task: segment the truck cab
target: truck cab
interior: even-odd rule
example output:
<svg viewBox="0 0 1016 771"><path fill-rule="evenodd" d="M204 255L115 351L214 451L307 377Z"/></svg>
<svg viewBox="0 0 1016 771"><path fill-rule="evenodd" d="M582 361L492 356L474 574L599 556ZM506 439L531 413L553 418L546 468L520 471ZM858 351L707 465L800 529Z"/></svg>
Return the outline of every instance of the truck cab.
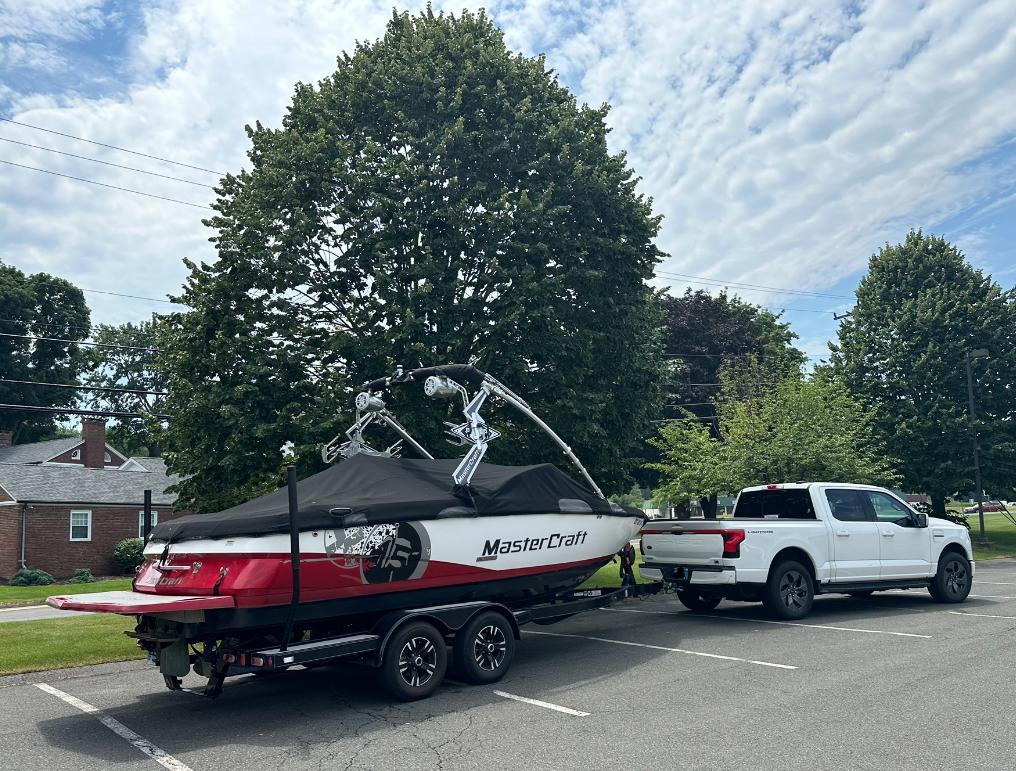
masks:
<svg viewBox="0 0 1016 771"><path fill-rule="evenodd" d="M771 484L747 488L739 493L732 518L712 521L652 520L641 530L643 562L639 567L642 576L674 585L683 604L694 610L711 610L723 599L762 602L777 617L792 619L807 615L817 594L838 592L862 597L879 590L926 587L937 601L962 602L970 591L975 568L968 528L917 512L889 490L875 486L829 482L813 483Z"/></svg>

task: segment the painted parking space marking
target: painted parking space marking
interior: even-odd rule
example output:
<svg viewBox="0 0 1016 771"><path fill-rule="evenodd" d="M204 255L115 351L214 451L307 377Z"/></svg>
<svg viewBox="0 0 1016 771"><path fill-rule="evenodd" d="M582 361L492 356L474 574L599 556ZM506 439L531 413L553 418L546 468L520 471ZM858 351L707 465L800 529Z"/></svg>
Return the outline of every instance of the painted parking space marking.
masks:
<svg viewBox="0 0 1016 771"><path fill-rule="evenodd" d="M1016 596L995 595L973 594L972 593L968 595L968 597L981 598L1004 599L1015 600Z"/></svg>
<svg viewBox="0 0 1016 771"><path fill-rule="evenodd" d="M973 613L957 611L948 611L950 614L964 616L1010 620L1016 620L1016 616L1009 616Z"/></svg>
<svg viewBox="0 0 1016 771"><path fill-rule="evenodd" d="M50 606L44 604L42 605L22 606L18 607L4 608L0 608L0 612L11 612L33 610L40 609L49 608Z"/></svg>
<svg viewBox="0 0 1016 771"><path fill-rule="evenodd" d="M825 630L888 635L912 638L931 639L930 635L866 629L816 624L746 618L697 613L674 613L662 611L651 611L631 609L616 609L606 608L602 610L621 612L642 613L664 615L676 615L732 621L748 622L811 628Z"/></svg>
<svg viewBox="0 0 1016 771"><path fill-rule="evenodd" d="M748 659L737 657L670 647L584 635L546 632L527 630L522 630L524 634L536 635L566 638L582 639L606 643L664 651L721 660L737 662L787 670L795 670L799 667L784 664Z"/></svg>
<svg viewBox="0 0 1016 771"><path fill-rule="evenodd" d="M495 689L494 694L501 697L536 706L579 717L589 716L590 713L539 700L521 696L501 691Z"/></svg>
<svg viewBox="0 0 1016 771"><path fill-rule="evenodd" d="M193 771L190 767L139 735L114 718L105 714L98 708L58 689L46 683L34 683L35 687L60 699L66 703L85 713L95 716L99 722L143 753L171 771Z"/></svg>
<svg viewBox="0 0 1016 771"><path fill-rule="evenodd" d="M1016 582L1003 582L987 581L983 581L979 579L975 579L973 583L974 586L983 585L1015 586L1016 586Z"/></svg>

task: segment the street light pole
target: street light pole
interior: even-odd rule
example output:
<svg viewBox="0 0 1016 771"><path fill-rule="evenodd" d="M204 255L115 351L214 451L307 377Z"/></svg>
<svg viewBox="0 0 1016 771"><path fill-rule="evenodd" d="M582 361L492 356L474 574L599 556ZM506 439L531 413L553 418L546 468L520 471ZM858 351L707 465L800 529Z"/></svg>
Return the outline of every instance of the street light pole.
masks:
<svg viewBox="0 0 1016 771"><path fill-rule="evenodd" d="M985 529L983 506L983 489L979 459L979 435L976 424L976 418L973 383L972 360L988 357L989 353L987 349L974 349L966 353L965 359L968 395L968 402L969 420L973 430L973 452L977 507L979 522L979 543L983 546L988 545Z"/></svg>

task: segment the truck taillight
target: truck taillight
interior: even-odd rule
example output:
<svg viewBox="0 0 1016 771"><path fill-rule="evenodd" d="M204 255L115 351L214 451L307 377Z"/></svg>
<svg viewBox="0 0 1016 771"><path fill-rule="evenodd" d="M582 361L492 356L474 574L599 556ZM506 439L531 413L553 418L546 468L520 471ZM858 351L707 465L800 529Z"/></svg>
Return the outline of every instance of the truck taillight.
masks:
<svg viewBox="0 0 1016 771"><path fill-rule="evenodd" d="M715 534L720 535L723 541L723 549L722 556L725 558L736 558L740 556L739 551L739 546L745 539L745 531L734 529L729 530L707 529L697 529L685 532L697 534Z"/></svg>

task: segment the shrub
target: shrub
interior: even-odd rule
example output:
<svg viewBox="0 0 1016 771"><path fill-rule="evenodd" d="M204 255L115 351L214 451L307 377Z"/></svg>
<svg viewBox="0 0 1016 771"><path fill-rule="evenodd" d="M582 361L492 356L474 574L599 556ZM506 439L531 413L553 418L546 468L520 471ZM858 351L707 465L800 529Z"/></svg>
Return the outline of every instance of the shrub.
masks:
<svg viewBox="0 0 1016 771"><path fill-rule="evenodd" d="M124 574L134 573L136 569L144 560L143 553L144 543L142 539L138 538L128 538L119 542L114 549L113 556L114 561Z"/></svg>
<svg viewBox="0 0 1016 771"><path fill-rule="evenodd" d="M25 567L18 570L16 574L9 580L9 585L16 586L36 586L49 585L54 583L54 578L48 573L42 570Z"/></svg>
<svg viewBox="0 0 1016 771"><path fill-rule="evenodd" d="M90 583L96 580L89 569L85 568L77 568L72 576L69 580L70 583Z"/></svg>

